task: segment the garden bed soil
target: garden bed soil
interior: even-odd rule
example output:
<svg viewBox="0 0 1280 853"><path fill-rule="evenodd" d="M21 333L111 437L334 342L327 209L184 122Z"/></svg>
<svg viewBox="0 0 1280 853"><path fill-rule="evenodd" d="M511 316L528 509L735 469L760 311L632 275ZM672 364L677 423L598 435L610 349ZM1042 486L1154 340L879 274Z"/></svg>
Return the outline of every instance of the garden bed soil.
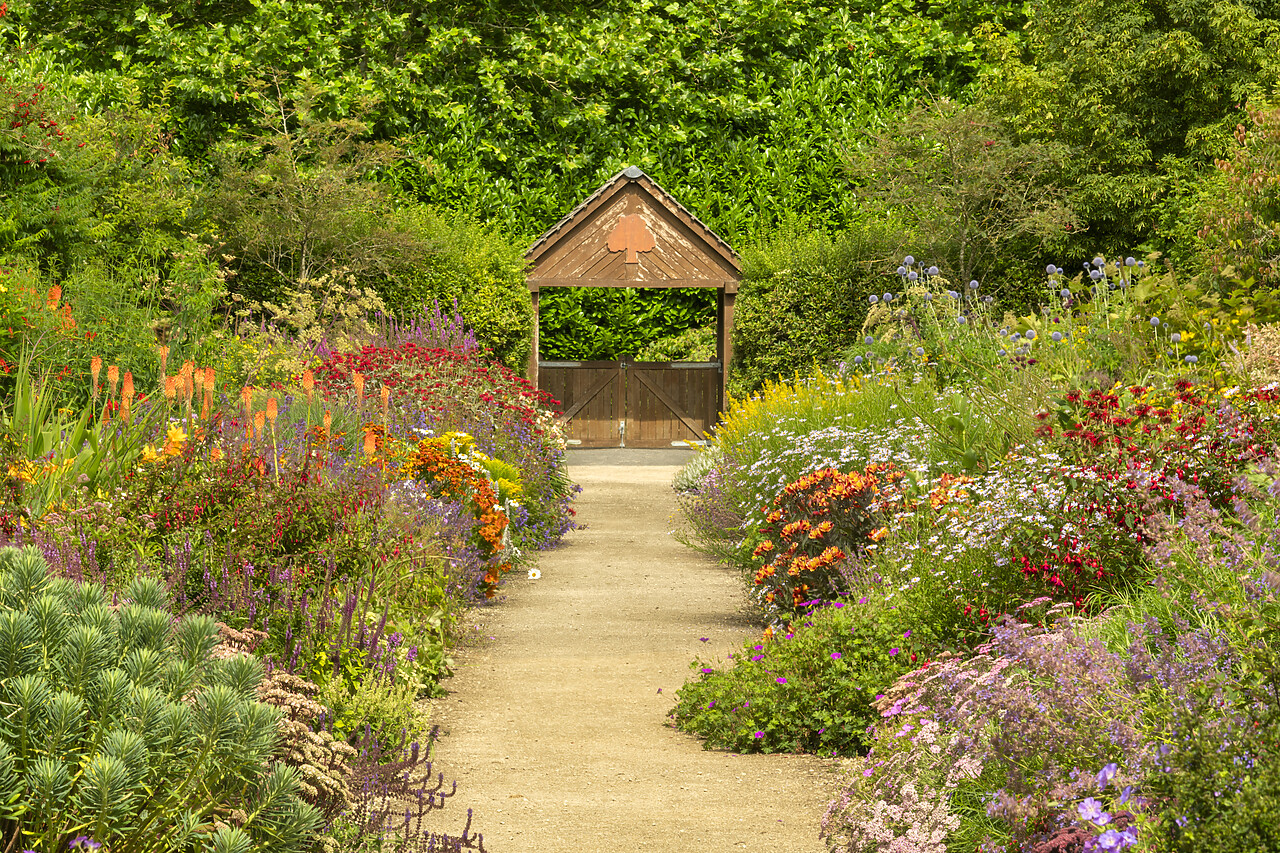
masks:
<svg viewBox="0 0 1280 853"><path fill-rule="evenodd" d="M760 630L751 618L739 578L683 546L671 535L678 523L671 479L688 451L571 451L570 474L582 487L577 520L587 526L540 559L541 579L512 578L497 606L476 610L469 626L476 639L458 652L458 674L444 685L451 693L433 704L432 717L444 733L436 748L437 768L458 782L458 795L430 819L434 829L457 831L474 808L474 825L491 853L750 851L800 853L825 850L816 832L831 789L833 762L809 755L735 755L703 749L700 740L668 727L666 716L695 656L722 658Z"/></svg>

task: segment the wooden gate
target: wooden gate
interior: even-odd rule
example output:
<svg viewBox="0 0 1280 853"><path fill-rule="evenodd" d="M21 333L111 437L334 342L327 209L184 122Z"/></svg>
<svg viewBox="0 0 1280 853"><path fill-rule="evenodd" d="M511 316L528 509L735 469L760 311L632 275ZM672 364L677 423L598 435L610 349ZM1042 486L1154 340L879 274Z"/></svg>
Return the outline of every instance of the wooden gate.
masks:
<svg viewBox="0 0 1280 853"><path fill-rule="evenodd" d="M619 361L555 362L539 361L539 387L561 401L567 436L572 445L583 447L623 447L656 448L703 441L718 417L721 386L721 366L719 362L641 362Z"/></svg>

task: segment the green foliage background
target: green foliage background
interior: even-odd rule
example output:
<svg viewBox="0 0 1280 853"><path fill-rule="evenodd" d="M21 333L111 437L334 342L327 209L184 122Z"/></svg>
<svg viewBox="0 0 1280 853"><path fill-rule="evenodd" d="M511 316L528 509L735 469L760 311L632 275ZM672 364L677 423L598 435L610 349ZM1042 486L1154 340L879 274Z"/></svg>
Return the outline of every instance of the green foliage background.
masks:
<svg viewBox="0 0 1280 853"><path fill-rule="evenodd" d="M998 146L989 156L958 159L973 168L955 184L983 189L994 213L1018 204L1037 226L1004 241L996 228L968 236L993 259L977 273L989 291L1029 308L1046 262L1074 270L1096 254L1163 253L1192 275L1213 271L1221 247L1204 241L1204 226L1221 210L1213 160L1233 157L1249 103L1261 107L1280 81L1280 8L1260 0L1078 2L982 0L867 0L834 6L815 0L526 4L368 0L142 3L14 0L0 21L16 102L33 85L61 116L77 115L72 142L46 163L30 162L31 139L0 144L1 248L35 254L49 268L96 262L167 277L166 264L190 233L215 243L235 231L210 202L231 185L216 154L230 138L263 156L281 116L303 104L310 123L359 121L365 142L394 157L343 164L348 179L380 191L338 193L355 204L350 222L386 223L402 252L368 279L393 309L453 298L505 363L519 365L529 330L527 297L517 282L520 255L534 238L624 165L640 166L746 256L774 254L788 228L815 245L865 242L866 221L900 234L907 251L934 253L940 266L972 255L938 223L939 182L898 182L892 195L869 163L887 140L916 157L917 175L939 174L928 161L957 140ZM845 259L834 256L744 288L738 388L801 366L793 353L826 359L848 345L854 290ZM552 358L610 357L635 351L706 322L705 296L671 293L645 297L617 294L557 294L544 300L543 351ZM981 110L989 140L918 118L946 99ZM241 278L230 287L278 289L241 261L226 261ZM1010 169L1028 177L1017 198L986 180ZM862 259L895 264L878 237ZM340 168L313 153L304 168ZM1040 215L1049 199L1062 205L1058 219Z"/></svg>

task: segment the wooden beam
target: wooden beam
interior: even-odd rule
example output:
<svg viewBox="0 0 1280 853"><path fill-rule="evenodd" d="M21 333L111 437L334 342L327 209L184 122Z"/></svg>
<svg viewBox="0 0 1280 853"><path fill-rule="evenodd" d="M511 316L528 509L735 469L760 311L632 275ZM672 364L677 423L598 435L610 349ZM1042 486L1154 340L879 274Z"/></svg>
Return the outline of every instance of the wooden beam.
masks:
<svg viewBox="0 0 1280 853"><path fill-rule="evenodd" d="M561 287L613 287L636 288L716 288L727 290L731 284L736 291L737 282L727 280L705 279L653 279L649 280L536 278L529 278L528 283L530 291L534 292L540 288Z"/></svg>
<svg viewBox="0 0 1280 853"><path fill-rule="evenodd" d="M540 322L539 305L539 292L535 289L531 289L532 314L533 318L531 348L527 368L527 377L535 389L538 388L539 378L539 346L540 342L539 327Z"/></svg>
<svg viewBox="0 0 1280 853"><path fill-rule="evenodd" d="M718 353L722 366L722 382L720 400L720 412L726 412L729 406L728 379L733 354L732 335L736 292L726 290L721 292L719 296L718 327Z"/></svg>

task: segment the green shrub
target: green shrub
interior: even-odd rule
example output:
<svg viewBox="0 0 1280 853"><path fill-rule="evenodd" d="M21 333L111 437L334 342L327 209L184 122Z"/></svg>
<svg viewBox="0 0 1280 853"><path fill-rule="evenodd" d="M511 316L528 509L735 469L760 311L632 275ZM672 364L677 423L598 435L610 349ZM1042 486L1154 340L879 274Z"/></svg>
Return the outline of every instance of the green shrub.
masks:
<svg viewBox="0 0 1280 853"><path fill-rule="evenodd" d="M756 642L747 642L726 668L716 669L700 660L691 665L702 676L686 683L677 693L677 704L669 714L679 729L704 737L706 748L724 748L739 752L809 751L847 754L863 751L868 744L867 728L878 716L870 703L900 675L923 663L925 657L943 638L937 629L914 623L909 611L897 608L891 595L873 593L850 602L837 602L797 621L789 632Z"/></svg>
<svg viewBox="0 0 1280 853"><path fill-rule="evenodd" d="M211 660L218 633L212 618L197 615L174 624L162 586L142 578L127 587L117 610L99 587L49 577L47 564L35 548L0 550L0 695L7 711L0 732L0 833L12 849L27 848L43 853L66 850L68 839L87 834L118 853L177 850L301 851L308 848L318 828L319 814L299 801L297 770L268 763L277 746L279 712L254 700L263 673L259 661L247 656Z"/></svg>
<svg viewBox="0 0 1280 853"><path fill-rule="evenodd" d="M532 329L532 306L523 275L523 249L497 233L465 218L444 216L421 206L402 213L404 224L427 247L423 257L396 269L392 276L370 281L394 314L406 319L424 316L436 302L446 311L456 302L457 309L482 346L491 350L496 359L511 369L524 371L530 350Z"/></svg>
<svg viewBox="0 0 1280 853"><path fill-rule="evenodd" d="M715 361L718 357L715 325L710 325L693 328L657 339L637 352L635 357L639 361L658 361L662 362L687 361Z"/></svg>
<svg viewBox="0 0 1280 853"><path fill-rule="evenodd" d="M540 304L540 357L550 360L608 360L626 358L641 360L668 360L657 352L647 353L652 348L661 346L689 350L691 344L661 343L713 324L716 314L715 294L711 289L685 288L602 288L554 288L543 291Z"/></svg>
<svg viewBox="0 0 1280 853"><path fill-rule="evenodd" d="M817 363L828 362L857 339L868 308L866 294L891 287L884 275L899 256L904 237L892 228L877 224L858 226L837 238L818 232L783 232L772 242L744 251L744 278L737 297L729 391L734 398L752 394L770 380L808 372Z"/></svg>

